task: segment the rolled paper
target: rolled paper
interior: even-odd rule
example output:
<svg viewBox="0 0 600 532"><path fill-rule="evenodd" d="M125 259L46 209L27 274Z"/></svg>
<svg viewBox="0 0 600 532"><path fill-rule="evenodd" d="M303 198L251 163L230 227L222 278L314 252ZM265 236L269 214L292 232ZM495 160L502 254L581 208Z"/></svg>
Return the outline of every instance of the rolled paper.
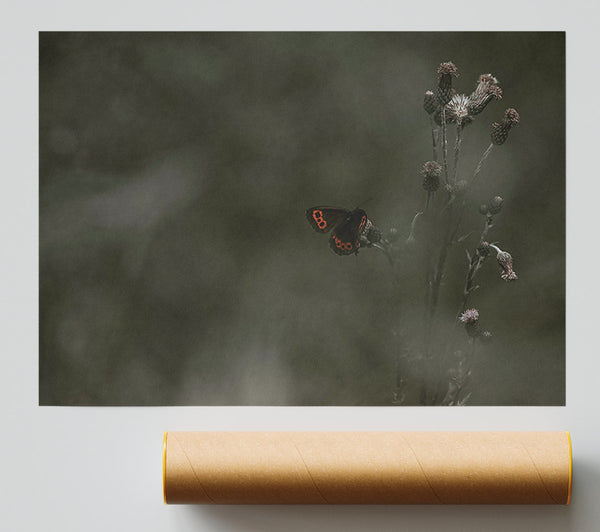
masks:
<svg viewBox="0 0 600 532"><path fill-rule="evenodd" d="M166 432L163 445L163 483L165 503L196 504L568 504L570 500L572 472L571 442L569 432Z"/></svg>

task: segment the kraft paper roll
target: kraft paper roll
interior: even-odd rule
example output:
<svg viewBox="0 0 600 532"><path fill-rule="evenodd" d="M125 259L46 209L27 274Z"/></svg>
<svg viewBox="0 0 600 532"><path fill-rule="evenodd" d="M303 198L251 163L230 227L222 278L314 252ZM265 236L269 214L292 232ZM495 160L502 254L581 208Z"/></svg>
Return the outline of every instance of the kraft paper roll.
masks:
<svg viewBox="0 0 600 532"><path fill-rule="evenodd" d="M572 471L571 446L569 432L169 432L164 435L163 456L164 503L221 504L568 504L570 500Z"/></svg>

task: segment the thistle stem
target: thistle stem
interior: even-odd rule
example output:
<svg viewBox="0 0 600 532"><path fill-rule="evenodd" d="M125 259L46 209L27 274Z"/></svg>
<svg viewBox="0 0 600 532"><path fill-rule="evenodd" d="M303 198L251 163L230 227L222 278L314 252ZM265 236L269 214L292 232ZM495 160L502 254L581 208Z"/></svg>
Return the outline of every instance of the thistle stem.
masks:
<svg viewBox="0 0 600 532"><path fill-rule="evenodd" d="M445 105L442 105L441 108L442 134L442 145L443 161L444 175L446 184L449 184L448 168L447 159L447 143L446 120Z"/></svg>
<svg viewBox="0 0 600 532"><path fill-rule="evenodd" d="M466 204L466 200L464 198L459 208L459 212L453 232L450 228L450 222L452 211L452 202L448 205L450 212L448 219L448 224L446 228L446 235L444 239L444 243L440 253L437 270L435 274L432 294L431 317L435 312L439 295L439 286L443 272L447 255L448 248L454 240L460 226ZM494 143L491 143L482 156L474 172L470 185L475 181L492 149Z"/></svg>
<svg viewBox="0 0 600 532"><path fill-rule="evenodd" d="M471 180L471 184L474 183L484 164L492 149L494 145L492 142L487 149L486 149L481 158L475 170Z"/></svg>
<svg viewBox="0 0 600 532"><path fill-rule="evenodd" d="M462 135L463 127L461 124L457 124L456 135L455 147L454 152L454 170L453 181L455 185L457 181L459 159L460 151L462 140Z"/></svg>
<svg viewBox="0 0 600 532"><path fill-rule="evenodd" d="M450 245L449 238L450 229L448 225L446 232L446 235L444 239L436 267L433 274L432 278L431 299L429 315L429 322L433 319L436 311L439 298L439 290L443 274L449 246Z"/></svg>
<svg viewBox="0 0 600 532"><path fill-rule="evenodd" d="M439 296L439 289L442 277L448 250L450 243L450 221L452 217L452 205L450 202L449 207L445 235L443 240L437 265L431 277L431 296L430 300L427 324L425 330L427 336L430 336L429 333L431 326L437 307ZM442 105L441 113L442 127L442 143L443 163L444 175L446 184L449 184L447 157L446 113L445 112L445 105ZM429 340L428 345L427 351L429 351Z"/></svg>
<svg viewBox="0 0 600 532"><path fill-rule="evenodd" d="M391 266L394 273L395 276L396 274L396 270L394 260L392 255L390 251L389 250L389 243L386 241L382 240L383 245L378 243L374 243L370 246L379 250L385 254Z"/></svg>
<svg viewBox="0 0 600 532"><path fill-rule="evenodd" d="M432 160L437 162L437 145L436 136L435 125L432 117L431 114L429 118L431 127L432 145Z"/></svg>
<svg viewBox="0 0 600 532"><path fill-rule="evenodd" d="M414 233L416 226L418 218L423 215L423 212L417 212L412 221L409 235L407 239L407 242L415 240L414 239Z"/></svg>
<svg viewBox="0 0 600 532"><path fill-rule="evenodd" d="M479 251L479 248L486 238L489 230L493 224L493 220L491 216L487 216L475 253L471 259L464 286L462 302L461 306L457 315L459 315L464 312L467 306L469 296L473 290L473 282L476 275L486 259L486 255L482 255Z"/></svg>
<svg viewBox="0 0 600 532"><path fill-rule="evenodd" d="M488 232L492 225L492 218L487 216L477 248L471 262L465 283L465 287L463 291L463 300L459 314L463 312L466 308L469 296L473 288L473 281L478 271L487 257L479 252L479 248L486 238Z"/></svg>

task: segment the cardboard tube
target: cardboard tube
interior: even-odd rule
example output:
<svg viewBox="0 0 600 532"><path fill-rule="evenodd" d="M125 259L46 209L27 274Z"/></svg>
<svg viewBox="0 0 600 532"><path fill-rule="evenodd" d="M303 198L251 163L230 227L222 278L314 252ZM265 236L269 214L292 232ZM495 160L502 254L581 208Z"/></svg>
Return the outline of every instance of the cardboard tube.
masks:
<svg viewBox="0 0 600 532"><path fill-rule="evenodd" d="M570 500L572 468L570 436L568 432L169 432L164 435L163 456L164 503L219 504L568 504Z"/></svg>

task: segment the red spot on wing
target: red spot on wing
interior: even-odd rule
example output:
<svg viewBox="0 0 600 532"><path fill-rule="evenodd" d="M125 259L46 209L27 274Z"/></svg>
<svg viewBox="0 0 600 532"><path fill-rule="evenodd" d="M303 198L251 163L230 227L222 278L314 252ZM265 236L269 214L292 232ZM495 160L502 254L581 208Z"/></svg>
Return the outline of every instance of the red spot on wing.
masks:
<svg viewBox="0 0 600 532"><path fill-rule="evenodd" d="M344 242L334 234L332 237L336 247L342 251L352 251L354 247L358 248L358 242L356 242L353 246L353 242Z"/></svg>
<svg viewBox="0 0 600 532"><path fill-rule="evenodd" d="M312 215L317 225L320 229L324 229L327 227L327 223L324 219L322 215L322 211L317 209L313 211Z"/></svg>
<svg viewBox="0 0 600 532"><path fill-rule="evenodd" d="M361 233L366 223L367 219L367 218L364 214L361 221L358 232Z"/></svg>

